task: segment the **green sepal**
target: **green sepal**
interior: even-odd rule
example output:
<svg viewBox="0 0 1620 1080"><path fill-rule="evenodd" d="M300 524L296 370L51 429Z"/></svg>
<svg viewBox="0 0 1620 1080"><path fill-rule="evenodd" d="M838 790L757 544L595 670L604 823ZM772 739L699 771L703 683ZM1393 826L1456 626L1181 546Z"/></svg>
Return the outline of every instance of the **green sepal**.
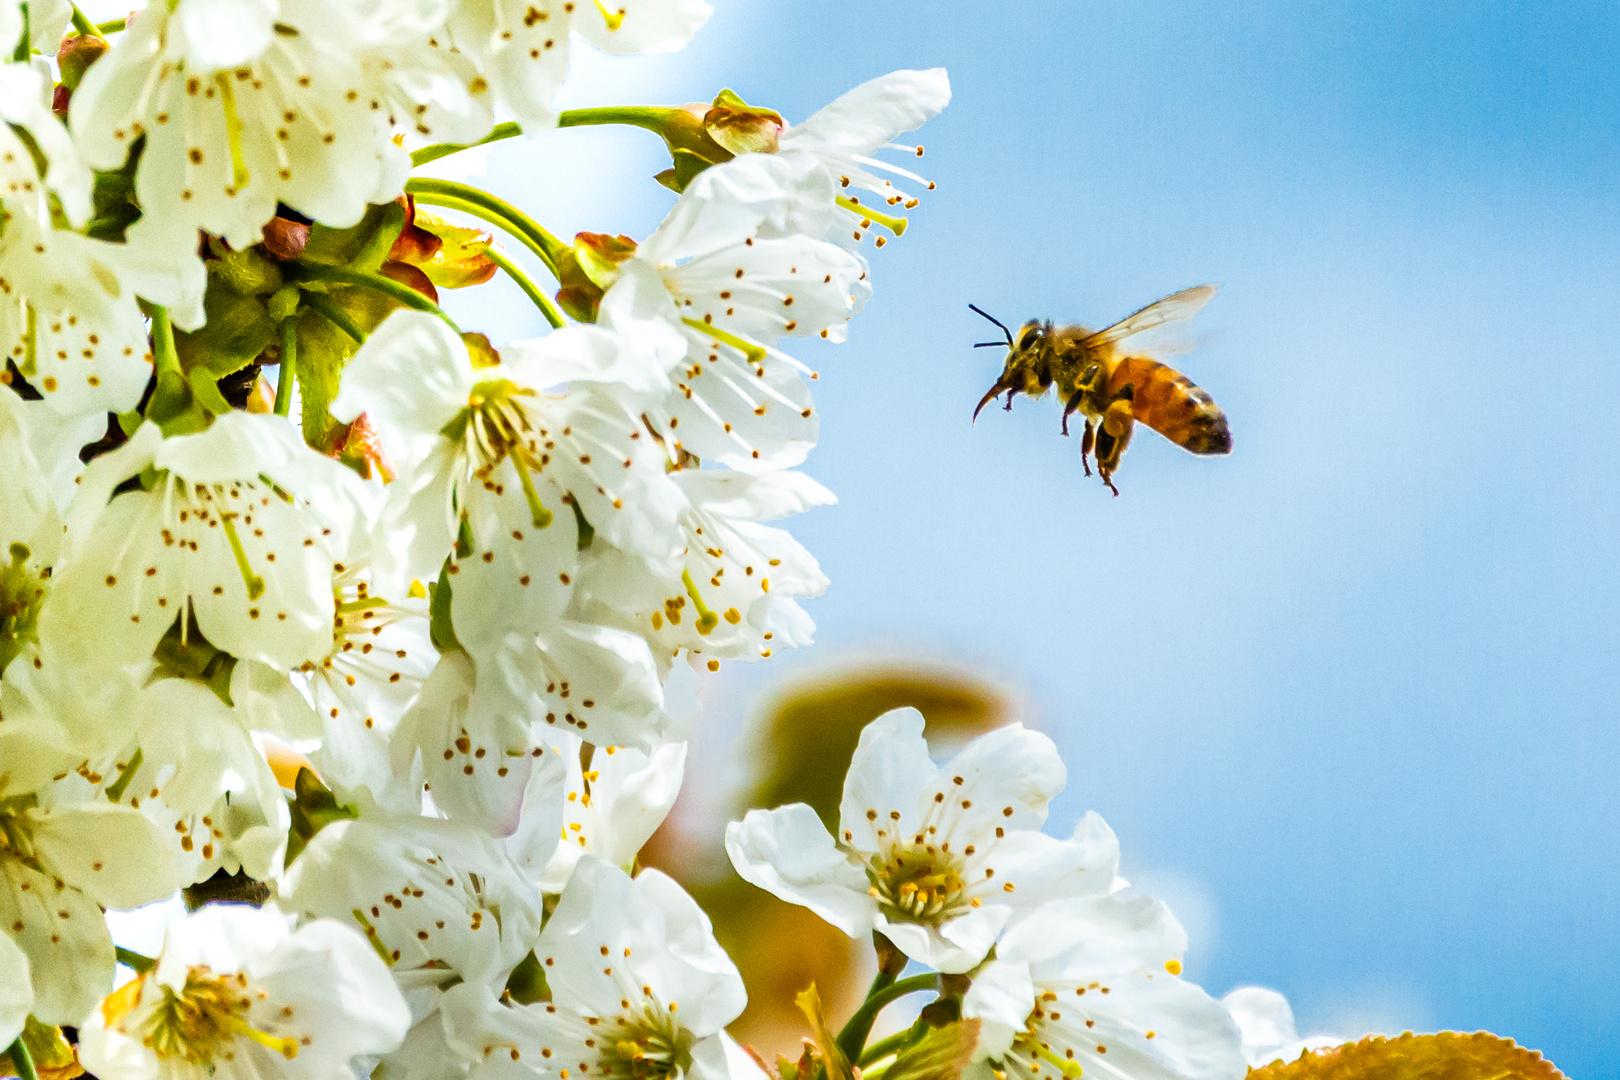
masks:
<svg viewBox="0 0 1620 1080"><path fill-rule="evenodd" d="M308 241L301 254L300 259L373 272L377 271L386 259L406 222L406 208L397 202L371 205L359 223L348 228L338 229L317 223L312 225Z"/></svg>
<svg viewBox="0 0 1620 1080"><path fill-rule="evenodd" d="M583 551L589 548L594 539L595 531L579 506L578 500L569 495L566 500L572 509L576 519L577 531L577 550Z"/></svg>
<svg viewBox="0 0 1620 1080"><path fill-rule="evenodd" d="M143 133L134 142L123 166L116 170L95 172L92 190L92 212L85 231L91 238L115 242L123 242L127 228L142 215L135 194L135 174L146 145L146 138Z"/></svg>
<svg viewBox="0 0 1620 1080"><path fill-rule="evenodd" d="M182 643L179 616L154 649L155 677L187 678L207 686L227 707L235 707L230 692L230 684L237 658L213 646L202 633L194 615L188 607L185 639Z"/></svg>
<svg viewBox="0 0 1620 1080"><path fill-rule="evenodd" d="M695 177L715 163L692 151L674 147L671 152L673 167L660 172L654 176L659 183L677 193L682 193Z"/></svg>
<svg viewBox="0 0 1620 1080"><path fill-rule="evenodd" d="M290 824L285 863L289 867L317 833L327 825L337 821L358 817L355 808L338 803L334 795L308 767L299 769L294 782L294 795L289 805Z"/></svg>
<svg viewBox="0 0 1620 1080"><path fill-rule="evenodd" d="M442 653L455 649L464 651L456 635L451 616L453 592L450 582L455 557L447 557L442 566L438 581L429 584L430 641ZM467 522L463 519L457 541L458 556L464 547L470 555L471 547L468 537L469 529Z"/></svg>
<svg viewBox="0 0 1620 1080"><path fill-rule="evenodd" d="M535 953L531 951L513 969L504 988L511 999L521 1005L551 1002L552 995L544 973L544 969Z"/></svg>

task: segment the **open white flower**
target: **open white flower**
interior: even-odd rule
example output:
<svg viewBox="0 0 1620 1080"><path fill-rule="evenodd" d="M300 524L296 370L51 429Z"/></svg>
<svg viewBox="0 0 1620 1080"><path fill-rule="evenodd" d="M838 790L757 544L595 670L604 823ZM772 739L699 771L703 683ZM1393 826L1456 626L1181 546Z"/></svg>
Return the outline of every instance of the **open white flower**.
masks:
<svg viewBox="0 0 1620 1080"><path fill-rule="evenodd" d="M407 550L405 572L430 581L455 548L463 521L470 551L459 554L453 603L478 612L496 635L504 628L489 616L497 607L507 614L505 626L537 630L561 612L570 585L578 544L575 506L599 539L650 558L668 558L675 548L672 522L681 502L638 418L593 381L624 365L646 368L649 378L662 378L660 356L644 355L630 341L593 327L573 327L512 351L515 361L475 369L466 345L441 321L422 312L396 311L374 332L350 362L332 411L341 420L366 412L401 476L390 489L396 523ZM551 389L575 381L594 384L559 397ZM465 620L469 637L479 622Z"/></svg>
<svg viewBox="0 0 1620 1080"><path fill-rule="evenodd" d="M1294 1061L1304 1052L1336 1047L1350 1040L1330 1035L1320 1035L1301 1038L1298 1034L1292 1010L1286 998L1276 991L1256 986L1246 986L1230 991L1221 1001L1240 1031L1244 1058L1251 1067L1259 1069L1275 1061Z"/></svg>
<svg viewBox="0 0 1620 1080"><path fill-rule="evenodd" d="M363 803L357 819L334 822L320 831L292 864L282 881L280 894L287 909L336 919L362 930L381 954L389 958L396 979L406 988L436 986L457 979L496 987L533 945L540 926L540 895L516 864L508 846L486 834L437 819L393 813ZM555 833L537 839L555 845ZM551 848L537 856L543 863Z"/></svg>
<svg viewBox="0 0 1620 1080"><path fill-rule="evenodd" d="M211 905L170 925L156 967L125 986L95 1009L80 1029L80 1052L85 1065L107 1080L254 1080L271 1075L297 1080L339 1080L353 1075L350 1062L398 1047L410 1023L409 1012L385 965L356 930L331 920L316 920L293 930L287 917L274 908L257 909L240 905Z"/></svg>
<svg viewBox="0 0 1620 1080"><path fill-rule="evenodd" d="M205 432L163 440L153 424L142 425L125 446L92 462L69 518L72 552L42 616L41 635L81 660L120 665L145 662L176 620L186 633L188 612L211 644L239 658L257 660L284 672L330 652L334 610L334 549L341 550L348 523L315 511L314 504L337 508L353 474L305 446L295 430L278 417L234 412L220 417ZM149 470L150 487L112 494L120 484Z"/></svg>
<svg viewBox="0 0 1620 1080"><path fill-rule="evenodd" d="M1179 978L1187 935L1165 906L1154 898L1110 896L1063 899L1038 909L1005 934L997 945L996 959L977 974L963 1002L963 1015L982 1021L975 1080L1004 1075L1021 1080L1098 1077L1134 1080L1239 1080L1246 1072L1237 1028L1224 1008L1197 986Z"/></svg>
<svg viewBox="0 0 1620 1080"><path fill-rule="evenodd" d="M68 132L50 110L40 71L27 65L0 64L0 200L0 363L9 360L43 399L43 405L71 424L98 413L92 439L105 423L104 412L125 412L137 404L152 371L143 317L123 270L125 249L72 231L83 226L90 210L91 175L78 156Z"/></svg>
<svg viewBox="0 0 1620 1080"><path fill-rule="evenodd" d="M809 805L793 804L773 810L753 810L726 830L726 848L741 877L814 913L853 936L880 930L907 956L947 973L965 972L981 961L1011 917L1056 897L1107 893L1112 885L1119 852L1112 831L1093 813L1081 821L1070 841L1041 834L1050 801L1062 788L1067 774L1050 739L1016 724L978 737L943 767L932 764L923 736L924 718L913 708L899 708L883 715L864 728L844 783L838 840L828 833Z"/></svg>
<svg viewBox="0 0 1620 1080"><path fill-rule="evenodd" d="M643 634L665 663L683 649L720 658L761 659L784 647L808 644L814 627L795 600L819 595L828 584L813 556L786 531L759 524L837 501L829 491L801 473L782 472L753 475L722 469L684 469L672 474L688 498L689 506L680 519L685 541L680 577L658 575L652 568L611 548L588 552L582 560L579 585L580 612Z"/></svg>
<svg viewBox="0 0 1620 1080"><path fill-rule="evenodd" d="M558 732L552 754L566 769L561 807L560 843L537 878L544 892L561 893L582 857L589 853L628 871L642 848L666 818L679 793L684 772L686 743L665 743L649 751L628 747L596 747L588 769L581 764L579 740Z"/></svg>
<svg viewBox="0 0 1620 1080"><path fill-rule="evenodd" d="M33 1014L46 1023L78 1023L113 986L114 950L101 907L130 908L168 896L177 886L174 862L162 832L138 812L112 805L79 788L82 798L62 799L63 786L51 784L37 791L0 791L0 931L26 953L33 984Z"/></svg>
<svg viewBox="0 0 1620 1080"><path fill-rule="evenodd" d="M672 373L673 390L648 412L675 457L677 449L747 472L786 468L800 463L817 438L818 425L799 363L775 347L782 336L814 336L844 341L847 321L863 307L871 292L864 260L832 244L800 234L762 237L760 231L793 197L794 176L790 164L768 155L751 154L704 171L691 183L659 229L639 245L602 301L602 323L627 330L657 317L683 334L687 351ZM661 289L669 301L659 306L648 300Z"/></svg>
<svg viewBox="0 0 1620 1080"><path fill-rule="evenodd" d="M453 47L471 58L493 87L497 98L531 131L554 125L553 97L568 72L572 33L577 33L607 53L624 54L676 51L709 19L713 9L702 0L501 0L457 0L447 25Z"/></svg>
<svg viewBox="0 0 1620 1080"><path fill-rule="evenodd" d="M487 987L456 987L442 1001L448 1042L473 1064L472 1075L512 1069L523 1075L551 1075L556 1068L617 1080L676 1080L687 1075L702 1080L722 1080L729 1075L721 1029L741 1012L747 998L738 971L715 941L708 917L674 881L656 870L644 870L635 878L591 855L581 860L535 948L552 995L548 1004L500 1005Z"/></svg>

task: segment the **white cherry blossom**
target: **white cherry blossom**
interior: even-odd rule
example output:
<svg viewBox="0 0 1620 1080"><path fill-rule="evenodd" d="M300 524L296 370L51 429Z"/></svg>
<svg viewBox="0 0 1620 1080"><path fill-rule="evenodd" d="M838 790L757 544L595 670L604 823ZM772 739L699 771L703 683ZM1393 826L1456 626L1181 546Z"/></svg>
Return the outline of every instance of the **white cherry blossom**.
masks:
<svg viewBox="0 0 1620 1080"><path fill-rule="evenodd" d="M288 918L273 907L258 909L240 905L211 905L170 925L156 967L125 986L95 1009L81 1028L81 1055L86 1065L107 1080L257 1080L268 1075L297 1080L336 1080L352 1076L351 1062L394 1049L406 1035L410 1014L384 963L353 927L323 918L293 929Z"/></svg>
<svg viewBox="0 0 1620 1080"><path fill-rule="evenodd" d="M1110 895L1059 900L1039 909L1008 931L997 944L995 959L977 974L963 1002L963 1015L982 1021L976 1066L968 1071L970 1080L1004 1076L1024 1080L1093 1077L1127 1080L1239 1080L1247 1071L1237 1027L1223 1007L1197 986L1180 978L1187 936L1165 906L1154 898Z"/></svg>
<svg viewBox="0 0 1620 1080"><path fill-rule="evenodd" d="M358 818L330 823L316 835L289 868L279 891L287 909L336 919L364 931L380 954L388 957L396 979L405 988L438 986L454 979L497 987L534 944L541 922L539 894L516 863L508 846L480 831L431 818L389 812L374 805L361 804ZM554 833L536 841L555 845ZM550 858L548 846L536 858Z"/></svg>
<svg viewBox="0 0 1620 1080"><path fill-rule="evenodd" d="M682 331L686 353L671 373L674 389L648 413L675 456L678 449L747 472L798 465L816 440L819 427L802 374L803 366L776 347L781 336L816 336L842 342L848 320L863 307L871 292L864 260L830 243L798 234L767 237L759 233L793 196L794 176L790 164L768 155L751 154L704 171L690 184L663 224L640 245L602 301L602 322L629 331L655 317ZM660 306L648 302L661 285L670 302Z"/></svg>
<svg viewBox="0 0 1620 1080"><path fill-rule="evenodd" d="M206 432L163 440L153 424L142 425L126 445L92 463L69 518L72 555L53 587L53 602L42 615L42 634L77 656L114 664L142 663L178 619L184 641L190 615L210 643L241 659L257 660L284 671L329 654L334 614L334 549L342 551L345 532L354 523L316 512L315 504L336 510L353 474L304 446L294 429L276 417L235 412L219 417ZM112 494L119 484L145 474L151 486Z"/></svg>
<svg viewBox="0 0 1620 1080"><path fill-rule="evenodd" d="M725 847L742 878L808 909L855 937L874 929L888 936L907 956L947 973L966 972L981 960L1012 917L1054 897L1109 893L1118 859L1117 841L1100 818L1088 814L1067 842L1040 833L1049 802L1063 788L1066 772L1050 739L1015 724L978 737L944 766L934 766L923 738L924 719L915 709L903 708L884 714L864 728L844 783L837 840L805 803L751 812L727 828Z"/></svg>
<svg viewBox="0 0 1620 1080"><path fill-rule="evenodd" d="M611 548L588 552L581 563L578 610L645 635L660 659L672 658L682 649L721 658L761 659L780 648L809 644L814 625L794 601L821 594L828 582L813 557L787 531L759 524L837 501L830 492L801 473L783 472L754 475L722 469L684 470L672 474L690 503L680 520L685 542L679 577L657 575L650 567Z"/></svg>
<svg viewBox="0 0 1620 1080"><path fill-rule="evenodd" d="M487 987L468 985L448 991L442 1002L448 1043L474 1064L471 1075L549 1075L564 1062L571 1073L576 1062L580 1075L625 1080L723 1079L729 1075L721 1029L741 1012L747 997L735 966L715 942L708 917L674 881L656 870L644 870L635 878L589 854L582 859L534 948L552 994L550 1002L515 1006L499 1003Z"/></svg>
<svg viewBox="0 0 1620 1080"><path fill-rule="evenodd" d="M577 33L606 53L625 54L674 51L682 47L710 16L713 8L701 0L456 0L447 28L455 49L470 57L491 83L498 98L530 131L554 125L553 97L568 72L571 35Z"/></svg>

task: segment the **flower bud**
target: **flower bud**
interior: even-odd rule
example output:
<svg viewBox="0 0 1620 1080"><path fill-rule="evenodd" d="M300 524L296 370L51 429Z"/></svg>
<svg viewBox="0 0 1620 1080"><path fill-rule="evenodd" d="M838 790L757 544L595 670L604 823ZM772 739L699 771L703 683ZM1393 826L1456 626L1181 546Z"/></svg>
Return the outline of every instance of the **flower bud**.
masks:
<svg viewBox="0 0 1620 1080"><path fill-rule="evenodd" d="M775 153L778 148L778 137L785 125L783 118L776 111L750 106L730 89L724 89L716 98L712 106L703 117L703 128L716 143L733 154L752 153Z"/></svg>
<svg viewBox="0 0 1620 1080"><path fill-rule="evenodd" d="M110 44L102 37L87 35L74 35L64 39L59 49L57 58L61 77L61 85L70 91L76 90L88 68L111 48Z"/></svg>
<svg viewBox="0 0 1620 1080"><path fill-rule="evenodd" d="M573 247L559 259L558 276L561 287L555 297L564 311L579 321L594 323L602 296L619 278L621 265L635 255L637 243L628 237L582 232L577 234Z"/></svg>

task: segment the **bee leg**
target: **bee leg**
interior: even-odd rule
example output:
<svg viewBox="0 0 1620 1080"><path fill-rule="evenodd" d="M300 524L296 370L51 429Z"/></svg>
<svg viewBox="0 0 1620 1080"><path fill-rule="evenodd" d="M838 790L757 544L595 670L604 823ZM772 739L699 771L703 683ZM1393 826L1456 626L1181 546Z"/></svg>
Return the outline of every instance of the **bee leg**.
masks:
<svg viewBox="0 0 1620 1080"><path fill-rule="evenodd" d="M1015 397L1017 391L1014 389L1009 389L1007 393L1007 400L1003 411L1011 411L1014 397Z"/></svg>
<svg viewBox="0 0 1620 1080"><path fill-rule="evenodd" d="M1112 493L1114 497L1119 497L1120 493L1111 478L1111 475L1105 474L1101 476L1104 484Z"/></svg>
<svg viewBox="0 0 1620 1080"><path fill-rule="evenodd" d="M1084 388L1075 390L1066 403L1062 419L1061 431L1064 436L1068 437L1068 419L1078 408L1085 392Z"/></svg>
<svg viewBox="0 0 1620 1080"><path fill-rule="evenodd" d="M1094 445L1095 430L1093 422L1088 416L1085 422L1081 446L1081 460L1087 477L1092 475L1088 456Z"/></svg>

